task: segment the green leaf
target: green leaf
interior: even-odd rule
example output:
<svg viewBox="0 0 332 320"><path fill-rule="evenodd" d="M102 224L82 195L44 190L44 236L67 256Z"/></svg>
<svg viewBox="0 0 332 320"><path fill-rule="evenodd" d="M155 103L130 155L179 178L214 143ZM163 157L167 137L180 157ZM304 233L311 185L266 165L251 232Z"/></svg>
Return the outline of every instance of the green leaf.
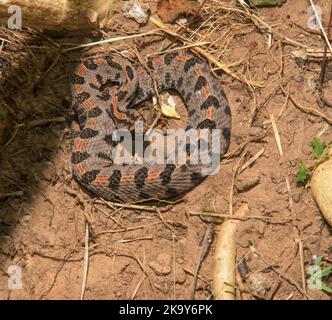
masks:
<svg viewBox="0 0 332 320"><path fill-rule="evenodd" d="M319 256L319 258L318 256L315 262L315 265L318 266L320 266L322 262L323 258L323 256Z"/></svg>
<svg viewBox="0 0 332 320"><path fill-rule="evenodd" d="M305 183L308 179L310 174L310 170L305 164L302 160L301 162L297 173L296 179L296 183L297 182L301 184L305 184Z"/></svg>
<svg viewBox="0 0 332 320"><path fill-rule="evenodd" d="M332 267L327 267L323 269L322 268L321 275L322 278L327 277L332 273Z"/></svg>
<svg viewBox="0 0 332 320"><path fill-rule="evenodd" d="M330 151L332 148L332 144L326 147L324 152L322 156L322 160L324 161L328 159L330 155Z"/></svg>
<svg viewBox="0 0 332 320"><path fill-rule="evenodd" d="M249 248L254 246L254 244L252 240L248 240L248 246Z"/></svg>
<svg viewBox="0 0 332 320"><path fill-rule="evenodd" d="M322 283L321 284L321 290L327 292L328 293L332 293L332 288L328 287L326 284Z"/></svg>
<svg viewBox="0 0 332 320"><path fill-rule="evenodd" d="M311 144L313 149L313 158L316 159L322 156L325 148L326 146L326 144L321 142L318 138L314 137L312 140Z"/></svg>

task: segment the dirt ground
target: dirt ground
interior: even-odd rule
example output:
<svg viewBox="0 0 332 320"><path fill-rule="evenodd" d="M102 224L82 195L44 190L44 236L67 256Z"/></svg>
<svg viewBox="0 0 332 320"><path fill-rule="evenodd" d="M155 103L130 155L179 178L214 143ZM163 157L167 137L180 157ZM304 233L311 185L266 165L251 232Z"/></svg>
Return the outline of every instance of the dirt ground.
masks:
<svg viewBox="0 0 332 320"><path fill-rule="evenodd" d="M332 109L324 104L316 88L321 68L323 41L318 33L307 28L313 14L309 12L307 2L301 0L287 1L282 7L259 8L255 14L276 30L271 35L252 20L235 1L207 1L201 10L201 20L181 28L176 23L170 26L185 38L210 43L203 46L220 61L230 66L232 71L254 81L262 81L262 86L250 86L218 70L214 70L224 86L232 111L232 135L229 157L223 159L219 174L209 177L177 202L159 203L149 206L142 204L137 208L106 204L81 188L72 177L70 162L71 152L70 125L73 115L70 105L69 81L73 69L81 57L136 47L143 57L170 44L174 47L183 46L180 42L164 35L143 37L94 47L88 50L59 53L71 44L98 41L95 37L78 38L67 34L53 37L30 30L18 31L0 30L0 38L5 39L0 56L1 84L1 118L11 120L1 125L0 194L11 194L0 198L0 299L80 299L83 280L86 226L89 225L89 264L84 299L213 299L212 283L216 237L221 225L205 216L196 216L194 212L213 212L229 214L230 200L235 213L242 203L248 203L250 219L240 222L236 238L238 263L244 257L248 268L245 284L250 299L331 299L324 291L306 287L302 276L308 277L308 268L313 265L313 257L323 256L325 266L332 263L332 244L331 231L325 222L312 196L310 185L303 187L295 183L300 160L313 165L311 142L313 136L328 144L332 142ZM112 28L104 30L103 38L144 32L154 29L153 25L140 26L135 22L123 17L120 5L115 8ZM20 266L22 273L22 289L8 290L9 266ZM316 56L293 57L302 48L279 36L284 36L318 52ZM327 26L330 10L328 1L316 0L322 11L322 22ZM236 175L232 192L234 171L259 152L260 156L248 167ZM283 154L279 151L270 120L272 114L276 120ZM332 73L328 67L323 93L331 92ZM326 118L308 113L309 108L319 110ZM332 277L323 279L326 285L332 286ZM194 278L198 283L193 290ZM306 108L302 110L295 103Z"/></svg>

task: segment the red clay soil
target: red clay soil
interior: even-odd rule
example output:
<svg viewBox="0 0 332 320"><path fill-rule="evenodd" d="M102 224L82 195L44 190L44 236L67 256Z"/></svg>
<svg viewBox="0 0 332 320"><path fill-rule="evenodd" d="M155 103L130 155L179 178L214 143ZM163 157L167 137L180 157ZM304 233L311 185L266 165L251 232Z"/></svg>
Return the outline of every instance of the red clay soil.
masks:
<svg viewBox="0 0 332 320"><path fill-rule="evenodd" d="M9 32L3 28L0 36L10 38L15 45L5 44L0 56L3 77L1 106L13 119L6 131L5 143L9 141L0 156L0 194L24 191L20 195L0 198L0 299L80 299L82 287L86 224L89 220L89 266L84 299L191 299L194 274L203 251L204 258L198 272L194 299L211 299L216 235L220 227L217 220L191 214L206 211L228 214L234 170L263 149L262 155L236 177L232 200L234 211L243 203L248 203L251 218L240 223L236 237L238 262L244 255L248 266L245 285L252 299L331 299L329 295L318 289L304 288L301 270L303 266L306 278L314 256L323 256L326 265L332 261L332 247L331 230L324 221L311 193L310 186L302 187L295 182L300 161L313 164L311 141L315 136L327 144L332 142L331 125L321 117L299 110L287 96L287 92L299 105L319 110L332 119L332 109L323 104L315 88L320 72L321 58L309 59L294 58L293 52L300 48L280 41L277 36L272 36L272 46L268 48L268 36L253 25L249 19L225 9L218 13L225 23L210 30L208 41L215 40L221 47L214 54L236 72L254 80L264 80L264 87L250 87L221 72L216 71L225 88L232 109L233 123L230 151L237 151L231 158L223 159L219 173L208 178L176 203L159 203L156 208L115 208L98 201L78 185L71 175L71 143L69 125L73 113L70 108L69 81L72 70L80 57L77 52L60 55L58 62L52 65L59 54L47 39L31 31ZM258 9L257 15L284 35L309 47L324 48L324 42L318 34L306 31L308 19L312 16L305 1L286 1L284 6ZM164 40L163 36L147 36L134 41L118 43L83 52L83 56L136 46L142 56L160 49ZM141 26L122 16L121 5L114 13L114 29L105 31L105 37L153 29L153 25ZM22 289L8 290L8 267L18 265L22 271ZM275 117L284 156L279 153L273 130L269 128L271 114ZM67 36L54 39L59 44L89 42L97 39L78 39ZM207 1L202 11L202 20L192 26L193 31L212 14L207 11L213 1ZM316 0L323 12L323 23L327 25L329 9L328 1ZM331 90L332 73L327 69L324 93ZM239 8L234 1L221 1L225 7ZM57 122L37 123L41 119L59 118ZM211 231L207 241L203 241L206 230L211 227ZM323 283L332 286L332 278L325 278ZM299 247L299 242L303 247L303 261ZM259 255L247 246L251 243ZM9 107L15 110L15 115L10 115ZM14 124L31 124L14 128ZM209 32L202 27L201 34ZM47 50L36 46L52 47ZM279 89L282 84L286 95ZM248 141L243 149L237 148ZM50 71L41 77L51 65Z"/></svg>

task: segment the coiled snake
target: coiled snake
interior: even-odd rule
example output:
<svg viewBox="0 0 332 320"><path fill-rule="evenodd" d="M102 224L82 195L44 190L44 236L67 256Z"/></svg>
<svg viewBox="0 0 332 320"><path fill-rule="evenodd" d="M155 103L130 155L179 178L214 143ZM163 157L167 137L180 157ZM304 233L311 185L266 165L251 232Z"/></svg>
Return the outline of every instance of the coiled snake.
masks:
<svg viewBox="0 0 332 320"><path fill-rule="evenodd" d="M179 92L185 103L188 114L188 125L186 129L220 129L220 143L219 156L223 155L227 150L230 141L231 125L231 113L227 99L220 83L211 72L208 65L200 59L193 55L185 52L171 52L162 56L158 56L148 61L149 74L144 67L135 68L127 59L115 56L110 56L89 59L79 64L72 78L72 86L73 108L78 117L78 124L73 123L74 143L72 158L73 174L81 184L95 194L106 199L112 199L116 198L126 202L152 198L160 199L178 196L192 188L202 181L204 177L201 172L202 164L178 163L154 164L149 163L137 164L113 164L112 152L116 144L112 139L112 133L120 124L123 128L133 120L131 110L140 103L152 97L154 93L151 73L159 91L174 89Z"/></svg>

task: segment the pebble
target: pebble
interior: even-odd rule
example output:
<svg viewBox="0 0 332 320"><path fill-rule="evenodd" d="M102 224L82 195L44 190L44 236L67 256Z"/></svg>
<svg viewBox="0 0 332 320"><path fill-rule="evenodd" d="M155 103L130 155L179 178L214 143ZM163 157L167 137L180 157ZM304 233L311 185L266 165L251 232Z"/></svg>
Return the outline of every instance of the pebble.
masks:
<svg viewBox="0 0 332 320"><path fill-rule="evenodd" d="M304 77L301 75L294 75L293 78L296 82L300 83L304 82Z"/></svg>
<svg viewBox="0 0 332 320"><path fill-rule="evenodd" d="M181 268L177 268L175 274L175 279L176 283L181 284L183 284L186 280L186 275L185 271Z"/></svg>
<svg viewBox="0 0 332 320"><path fill-rule="evenodd" d="M330 90L325 90L323 96L324 101L328 107L332 107L332 90L328 89Z"/></svg>
<svg viewBox="0 0 332 320"><path fill-rule="evenodd" d="M172 257L168 254L163 253L159 254L155 260L149 263L150 268L156 273L156 275L162 276L167 275L171 272L172 268L171 269Z"/></svg>
<svg viewBox="0 0 332 320"><path fill-rule="evenodd" d="M260 183L260 178L259 176L251 177L241 177L241 175L238 179L236 187L238 192L244 192L248 191L256 186Z"/></svg>
<svg viewBox="0 0 332 320"><path fill-rule="evenodd" d="M248 285L251 291L252 291L258 294L265 294L266 292L270 287L266 278L262 273L252 273L248 278Z"/></svg>

